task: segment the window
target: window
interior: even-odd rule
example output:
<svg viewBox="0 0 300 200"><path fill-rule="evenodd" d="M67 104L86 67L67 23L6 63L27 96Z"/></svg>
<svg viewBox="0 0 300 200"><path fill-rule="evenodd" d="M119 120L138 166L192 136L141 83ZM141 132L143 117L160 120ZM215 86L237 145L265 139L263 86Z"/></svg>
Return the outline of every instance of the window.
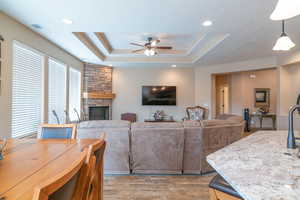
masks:
<svg viewBox="0 0 300 200"><path fill-rule="evenodd" d="M71 121L75 121L78 120L78 116L74 110L75 108L80 116L81 106L81 72L72 68L70 68L69 77L69 113L70 119Z"/></svg>
<svg viewBox="0 0 300 200"><path fill-rule="evenodd" d="M63 64L51 58L49 58L49 81L48 88L49 86L48 95L48 123L52 123L54 124L58 123L57 119L58 117L59 122L61 123L65 123L66 97L66 65ZM57 115L57 118L55 116L52 111L55 111Z"/></svg>
<svg viewBox="0 0 300 200"><path fill-rule="evenodd" d="M13 53L12 86L12 137L18 137L36 133L39 125L40 125L42 117L41 113L42 105L43 71L43 67L44 59L42 55L35 51L17 42L13 42Z"/></svg>

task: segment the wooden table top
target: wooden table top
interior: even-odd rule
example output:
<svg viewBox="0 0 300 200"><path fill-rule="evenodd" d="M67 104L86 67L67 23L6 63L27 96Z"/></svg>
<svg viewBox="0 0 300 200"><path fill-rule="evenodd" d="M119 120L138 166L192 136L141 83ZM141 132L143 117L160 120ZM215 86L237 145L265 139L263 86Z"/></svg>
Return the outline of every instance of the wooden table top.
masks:
<svg viewBox="0 0 300 200"><path fill-rule="evenodd" d="M0 161L0 198L5 197L5 200L31 200L34 192L34 188L42 182L62 171L67 166L71 165L78 157L81 151L89 145L94 143L97 139L70 140L72 139L51 139L47 140L29 139L10 139L8 142L4 155L4 159Z"/></svg>

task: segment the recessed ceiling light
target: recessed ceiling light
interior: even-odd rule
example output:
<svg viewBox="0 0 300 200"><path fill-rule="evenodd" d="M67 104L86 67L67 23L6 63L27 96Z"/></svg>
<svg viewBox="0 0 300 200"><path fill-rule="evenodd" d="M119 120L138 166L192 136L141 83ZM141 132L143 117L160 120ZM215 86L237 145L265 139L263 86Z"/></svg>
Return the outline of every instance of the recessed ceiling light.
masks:
<svg viewBox="0 0 300 200"><path fill-rule="evenodd" d="M210 26L214 23L212 21L208 20L205 21L201 24L206 27Z"/></svg>
<svg viewBox="0 0 300 200"><path fill-rule="evenodd" d="M43 27L38 24L31 24L32 27L36 29L43 29L41 28Z"/></svg>
<svg viewBox="0 0 300 200"><path fill-rule="evenodd" d="M174 68L176 67L178 67L174 64L170 66Z"/></svg>
<svg viewBox="0 0 300 200"><path fill-rule="evenodd" d="M69 25L73 23L73 21L69 19L65 18L64 17L61 21L65 24L68 24Z"/></svg>

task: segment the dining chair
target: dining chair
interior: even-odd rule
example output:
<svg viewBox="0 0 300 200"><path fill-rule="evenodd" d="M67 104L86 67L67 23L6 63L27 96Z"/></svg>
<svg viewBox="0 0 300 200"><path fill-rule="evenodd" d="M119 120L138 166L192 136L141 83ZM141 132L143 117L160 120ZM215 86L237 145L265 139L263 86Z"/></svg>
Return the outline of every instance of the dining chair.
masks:
<svg viewBox="0 0 300 200"><path fill-rule="evenodd" d="M103 168L103 163L104 153L106 145L106 141L104 140L105 134L104 137L96 142L94 144L90 145L89 150L90 154L95 157L95 163L94 167L90 167L90 170L88 174L86 183L85 187L85 191L87 191L86 195L84 196L82 200L103 200L103 185L104 185L103 181L104 177Z"/></svg>
<svg viewBox="0 0 300 200"><path fill-rule="evenodd" d="M39 131L38 136L39 139L75 139L76 137L76 124L42 124Z"/></svg>
<svg viewBox="0 0 300 200"><path fill-rule="evenodd" d="M194 106L196 107L187 107L186 110L188 118L188 120L204 120L206 115L207 109L203 107L199 106Z"/></svg>
<svg viewBox="0 0 300 200"><path fill-rule="evenodd" d="M87 158L88 151L86 148L80 155L76 161L70 166L66 166L66 169L62 171L62 172L51 178L42 183L34 189L34 194L32 200L82 200L82 190L83 184L79 181L81 181L80 177L86 177L86 171L87 166L85 165Z"/></svg>
<svg viewBox="0 0 300 200"><path fill-rule="evenodd" d="M121 120L130 121L132 123L136 122L137 120L137 115L134 113L124 113L122 114L121 115Z"/></svg>
<svg viewBox="0 0 300 200"><path fill-rule="evenodd" d="M99 165L103 165L103 161L103 157L105 146L105 142L103 139L99 139L88 147L86 158L83 166L77 180L73 182L72 186L68 185L64 186L58 191L54 193L50 196L49 200L103 200L103 176L97 176L98 174ZM98 162L97 160L102 161L102 162Z"/></svg>

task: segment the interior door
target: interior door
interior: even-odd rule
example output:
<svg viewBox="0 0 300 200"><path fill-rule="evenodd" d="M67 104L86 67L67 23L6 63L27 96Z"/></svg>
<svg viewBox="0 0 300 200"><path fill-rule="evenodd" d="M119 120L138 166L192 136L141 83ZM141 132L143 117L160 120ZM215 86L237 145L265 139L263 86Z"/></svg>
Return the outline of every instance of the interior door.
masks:
<svg viewBox="0 0 300 200"><path fill-rule="evenodd" d="M228 113L229 113L229 87L227 86L226 85L223 89L224 93L223 91L223 106L224 104L223 109L223 114Z"/></svg>
<svg viewBox="0 0 300 200"><path fill-rule="evenodd" d="M224 86L220 88L220 90L219 95L220 93L219 100L219 108L220 114L230 113L229 112L229 88L228 86Z"/></svg>

